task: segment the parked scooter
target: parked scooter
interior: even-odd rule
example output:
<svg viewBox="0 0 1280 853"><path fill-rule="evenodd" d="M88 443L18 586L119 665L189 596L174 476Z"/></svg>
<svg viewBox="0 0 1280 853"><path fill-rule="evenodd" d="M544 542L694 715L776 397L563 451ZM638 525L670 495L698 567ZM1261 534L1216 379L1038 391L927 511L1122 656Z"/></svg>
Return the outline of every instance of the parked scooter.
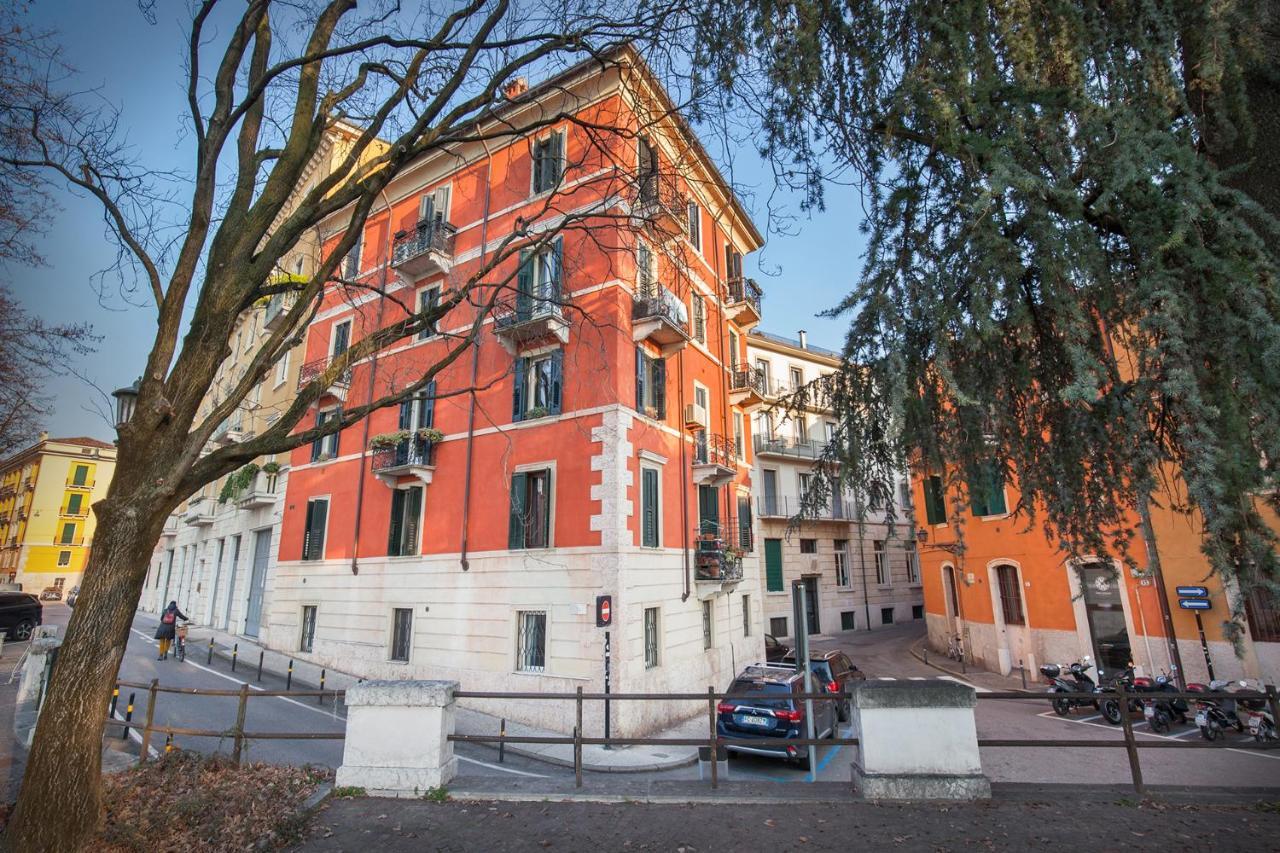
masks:
<svg viewBox="0 0 1280 853"><path fill-rule="evenodd" d="M1259 699L1239 700L1242 711L1246 716L1248 730L1257 742L1280 740L1280 735L1277 731L1276 721L1266 700ZM1257 685L1253 688L1261 692L1261 686Z"/></svg>
<svg viewBox="0 0 1280 853"><path fill-rule="evenodd" d="M1110 693L1122 685L1127 693L1131 695L1126 701L1127 708L1122 712L1119 697L1112 695L1101 701L1099 709L1109 724L1121 725L1124 713L1142 713L1143 705L1141 698L1131 698L1134 693L1148 692L1152 684L1151 679L1135 677L1134 667L1131 662L1125 670L1106 682L1098 690L1103 693Z"/></svg>
<svg viewBox="0 0 1280 853"><path fill-rule="evenodd" d="M1155 678L1151 697L1145 699L1143 713L1153 731L1163 733L1169 730L1173 721L1185 724L1188 720L1187 714L1190 710L1190 706L1185 699L1173 697L1162 697L1161 694L1176 693L1180 692L1170 675L1166 673Z"/></svg>
<svg viewBox="0 0 1280 853"><path fill-rule="evenodd" d="M1053 697L1052 694L1067 693L1097 693L1097 684L1086 674L1092 665L1089 661L1089 657L1085 656L1081 661L1072 663L1066 667L1070 677L1063 675L1063 667L1056 664L1047 664L1040 667L1041 672L1050 686L1051 704L1056 714L1064 716L1077 707L1087 707L1098 708L1098 700L1075 699L1064 697Z"/></svg>
<svg viewBox="0 0 1280 853"><path fill-rule="evenodd" d="M1204 739L1211 741L1217 740L1229 726L1239 732L1243 732L1246 727L1247 714L1237 700L1225 697L1208 697L1196 700L1196 710L1195 723ZM1209 683L1208 690L1213 693L1231 692L1248 687L1248 682L1244 681L1235 682L1223 680L1214 680ZM1189 689L1199 685L1188 685Z"/></svg>

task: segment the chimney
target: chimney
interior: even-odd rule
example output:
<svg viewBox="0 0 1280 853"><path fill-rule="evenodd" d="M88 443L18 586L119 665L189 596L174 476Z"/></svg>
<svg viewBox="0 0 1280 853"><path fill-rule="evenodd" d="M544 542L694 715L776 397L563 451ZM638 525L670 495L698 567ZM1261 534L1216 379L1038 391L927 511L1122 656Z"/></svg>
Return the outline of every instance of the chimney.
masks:
<svg viewBox="0 0 1280 853"><path fill-rule="evenodd" d="M529 90L528 81L526 77L521 76L512 79L504 86L503 91L504 97L508 100L514 100Z"/></svg>
<svg viewBox="0 0 1280 853"><path fill-rule="evenodd" d="M807 349L807 334L806 330L800 329L798 335L799 345L801 349Z"/></svg>

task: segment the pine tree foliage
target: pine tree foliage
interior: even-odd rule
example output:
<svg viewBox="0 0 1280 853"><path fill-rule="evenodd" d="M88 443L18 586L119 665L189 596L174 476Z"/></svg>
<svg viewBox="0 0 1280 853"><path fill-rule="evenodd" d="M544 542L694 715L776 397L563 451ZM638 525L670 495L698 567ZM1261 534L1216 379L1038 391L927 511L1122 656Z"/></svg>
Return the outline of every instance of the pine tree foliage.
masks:
<svg viewBox="0 0 1280 853"><path fill-rule="evenodd" d="M995 464L1022 492L1022 509L1075 554L1132 540L1126 521L1151 498L1201 513L1211 565L1245 592L1260 584L1278 592L1274 536L1258 513L1280 461L1280 291L1277 287L1277 219L1233 178L1260 158L1275 163L1275 141L1254 137L1248 92L1275 91L1276 3L1113 2L755 0L743 20L716 9L709 14L725 23L701 65L764 125L762 146L782 179L806 190L809 204L819 204L832 176L857 179L866 200L869 244L861 277L834 313L850 317L845 371L832 390L842 427L833 448L843 480L864 492L887 491L887 478L901 459L975 483Z"/></svg>

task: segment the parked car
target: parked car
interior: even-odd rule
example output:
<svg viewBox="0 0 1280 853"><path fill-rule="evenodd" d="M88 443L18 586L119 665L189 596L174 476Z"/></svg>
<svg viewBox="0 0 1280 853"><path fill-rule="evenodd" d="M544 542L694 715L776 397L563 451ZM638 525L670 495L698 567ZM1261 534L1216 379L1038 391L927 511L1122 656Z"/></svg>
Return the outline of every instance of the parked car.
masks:
<svg viewBox="0 0 1280 853"><path fill-rule="evenodd" d="M717 707L717 731L719 737L741 739L798 739L806 736L805 701L794 696L804 696L804 678L793 669L774 665L753 665L746 668L734 681ZM809 769L808 749L803 746L784 746L741 744L726 744L728 754L745 753L795 760L805 771ZM835 738L838 732L834 702L815 701L813 705L815 738Z"/></svg>
<svg viewBox="0 0 1280 853"><path fill-rule="evenodd" d="M40 595L40 601L62 601L62 588L50 586L43 589Z"/></svg>
<svg viewBox="0 0 1280 853"><path fill-rule="evenodd" d="M780 642L777 638L770 634L765 634L765 641L766 661L771 662L781 661L786 655L790 653L791 648Z"/></svg>
<svg viewBox="0 0 1280 853"><path fill-rule="evenodd" d="M33 594L19 592L0 592L0 632L5 633L8 640L26 640L30 638L36 626L41 625L43 607Z"/></svg>
<svg viewBox="0 0 1280 853"><path fill-rule="evenodd" d="M842 652L835 650L824 651L810 649L810 669L813 674L815 690L825 690L832 693L849 693L853 683L865 679L865 674L854 665L848 656ZM850 699L846 699L837 705L839 722L847 722L851 717ZM795 667L796 659L794 652L788 652L781 662Z"/></svg>
<svg viewBox="0 0 1280 853"><path fill-rule="evenodd" d="M70 607L74 607L79 594L79 585L75 585L71 589L66 599L66 604Z"/></svg>

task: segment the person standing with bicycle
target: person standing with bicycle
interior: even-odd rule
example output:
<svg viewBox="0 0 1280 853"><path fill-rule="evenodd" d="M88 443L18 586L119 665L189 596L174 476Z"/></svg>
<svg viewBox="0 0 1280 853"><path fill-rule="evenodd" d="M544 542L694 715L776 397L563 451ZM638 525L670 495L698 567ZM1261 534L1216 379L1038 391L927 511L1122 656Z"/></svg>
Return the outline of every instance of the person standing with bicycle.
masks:
<svg viewBox="0 0 1280 853"><path fill-rule="evenodd" d="M176 627L178 618L188 622L188 617L180 611L175 601L171 601L163 612L154 636L159 642L159 652L158 661L167 659L169 649L176 633Z"/></svg>

